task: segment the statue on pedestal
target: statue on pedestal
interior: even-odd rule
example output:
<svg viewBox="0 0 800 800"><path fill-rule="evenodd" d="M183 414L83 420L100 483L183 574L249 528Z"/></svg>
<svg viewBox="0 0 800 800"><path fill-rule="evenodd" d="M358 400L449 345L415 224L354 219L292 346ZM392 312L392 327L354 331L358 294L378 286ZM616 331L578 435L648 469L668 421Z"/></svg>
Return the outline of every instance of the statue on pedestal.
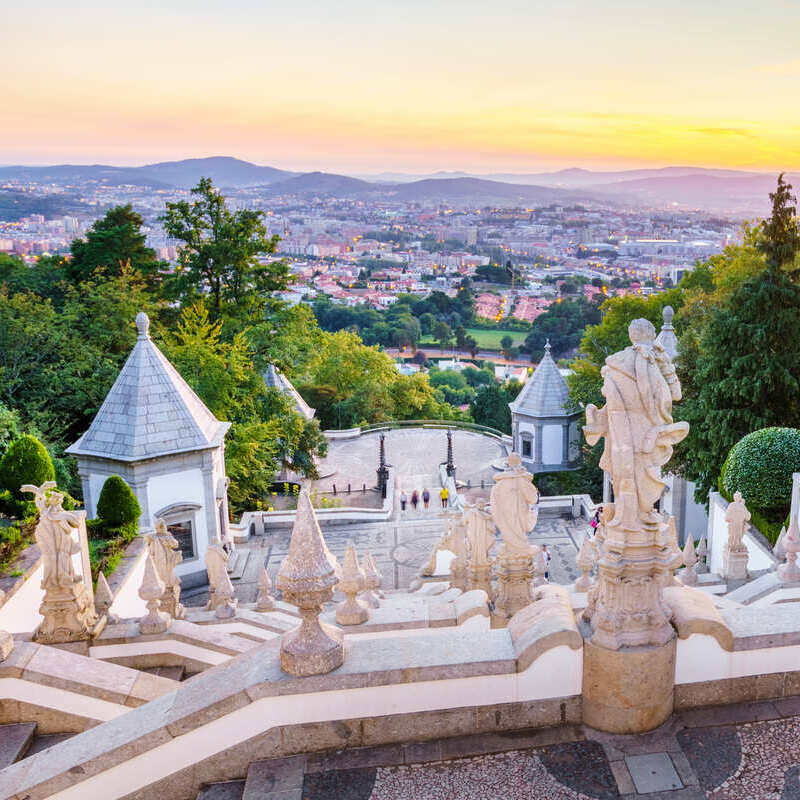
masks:
<svg viewBox="0 0 800 800"><path fill-rule="evenodd" d="M722 574L727 580L742 581L747 579L747 565L749 557L747 547L742 539L747 531L751 516L743 500L741 493L736 491L733 500L729 505L725 517L728 527L728 538L723 553L723 561Z"/></svg>
<svg viewBox="0 0 800 800"><path fill-rule="evenodd" d="M214 541L208 548L205 559L209 582L209 600L204 610L214 610L216 618L225 619L235 617L238 602L227 570L229 556L218 537L215 537Z"/></svg>
<svg viewBox="0 0 800 800"><path fill-rule="evenodd" d="M443 548L450 551L455 555L450 564L450 585L463 591L467 590L467 569L468 549L466 534L466 524L460 512L454 510L444 511L446 531L442 541Z"/></svg>
<svg viewBox="0 0 800 800"><path fill-rule="evenodd" d="M674 637L669 610L663 601L661 591L672 579L673 572L682 561L682 554L671 536L669 525L655 508L665 486L660 470L671 458L673 446L688 435L688 423L672 421L672 403L681 397L680 384L669 356L656 341L655 328L647 319L636 319L629 326L630 347L608 357L601 373L604 380L602 391L607 403L601 410L590 403L586 409L585 436L592 446L603 436L606 440L600 466L611 475L615 501L609 509L614 515L603 523L603 537L599 542L598 579L592 588L585 616L593 623L593 644L614 650L627 646L664 644Z"/></svg>
<svg viewBox="0 0 800 800"><path fill-rule="evenodd" d="M156 570L165 587L160 606L161 610L169 614L173 619L184 619L186 612L180 601L181 580L174 574L175 567L182 562L183 558L177 541L169 532L163 519L157 518L155 522L155 533L147 536L147 545Z"/></svg>
<svg viewBox="0 0 800 800"><path fill-rule="evenodd" d="M503 544L497 560L498 587L495 602L494 624L501 625L518 611L530 604L534 568L533 559L540 549L528 543L528 535L537 522L538 512L534 507L540 495L533 483L533 477L522 465L520 455L512 452L507 458L508 470L494 476L495 483L490 496L492 518L500 531Z"/></svg>
<svg viewBox="0 0 800 800"><path fill-rule="evenodd" d="M100 633L105 625L106 618L97 616L89 590L80 575L76 575L73 565L73 556L80 553L80 548L72 533L81 527L84 519L79 515L62 509L64 495L55 490L56 482L45 482L42 486L22 485L21 491L33 494L35 503L39 511L39 518L35 533L35 540L42 554L43 576L41 586L45 594L39 610L44 619L34 634L34 639L42 643L53 644L77 641L88 639Z"/></svg>
<svg viewBox="0 0 800 800"><path fill-rule="evenodd" d="M468 505L464 513L464 519L467 539L469 547L468 566L468 583L470 589L479 589L484 590L490 599L492 595L492 573L493 561L490 556L490 552L495 544L495 525L491 515L486 509L486 503Z"/></svg>

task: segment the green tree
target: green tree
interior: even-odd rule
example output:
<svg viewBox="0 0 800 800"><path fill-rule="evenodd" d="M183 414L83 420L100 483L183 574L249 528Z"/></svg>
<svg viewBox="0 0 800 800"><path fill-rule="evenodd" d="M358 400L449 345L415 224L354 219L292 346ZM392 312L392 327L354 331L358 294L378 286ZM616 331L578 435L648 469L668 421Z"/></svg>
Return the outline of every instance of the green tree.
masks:
<svg viewBox="0 0 800 800"><path fill-rule="evenodd" d="M104 483L97 504L97 515L107 528L118 528L132 525L138 522L141 511L139 503L134 493L125 481L117 475L111 475Z"/></svg>
<svg viewBox="0 0 800 800"><path fill-rule="evenodd" d="M20 492L20 487L25 484L32 484L38 486L48 481L53 481L55 477L54 465L45 447L38 439L25 433L11 442L0 460L0 490L7 490L12 497L18 500L23 500L27 496Z"/></svg>
<svg viewBox="0 0 800 800"><path fill-rule="evenodd" d="M691 339L682 335L679 374L686 393L680 413L690 424L690 432L677 454L676 465L686 477L697 483L696 498L701 502L716 484L728 452L746 434L767 427L800 427L800 289L791 279L791 268L800 252L800 239L786 229L795 215L787 208L793 201L788 186L779 181L778 190L771 195L773 202L772 216L762 225L757 247L765 256L766 270L742 283L719 305L713 307L694 324Z"/></svg>
<svg viewBox="0 0 800 800"><path fill-rule="evenodd" d="M113 207L89 228L84 239L75 239L71 245L71 258L66 262L65 271L70 282L78 283L92 278L96 270L102 267L107 276L120 275L125 265L139 273L150 284L157 283L159 274L167 266L158 259L155 250L146 246L146 237L142 230L144 219L129 204Z"/></svg>
<svg viewBox="0 0 800 800"><path fill-rule="evenodd" d="M215 188L210 178L202 178L197 186L191 190L194 201L167 202L165 215L161 218L168 235L181 242L178 268L171 284L176 296L185 303L196 301L201 294L208 293L212 321L223 317L245 319L264 306L266 293L286 288L288 277L288 265L282 261L263 263L262 259L275 252L278 236L269 237L263 221L264 212L248 209L230 210L223 195Z"/></svg>
<svg viewBox="0 0 800 800"><path fill-rule="evenodd" d="M511 416L509 406L509 397L506 391L495 383L491 383L478 389L470 405L470 412L475 423L496 429L508 434L511 434Z"/></svg>
<svg viewBox="0 0 800 800"><path fill-rule="evenodd" d="M441 321L437 321L433 326L432 333L434 340L438 342L442 351L447 347L448 347L452 339L452 331L449 325L445 322Z"/></svg>

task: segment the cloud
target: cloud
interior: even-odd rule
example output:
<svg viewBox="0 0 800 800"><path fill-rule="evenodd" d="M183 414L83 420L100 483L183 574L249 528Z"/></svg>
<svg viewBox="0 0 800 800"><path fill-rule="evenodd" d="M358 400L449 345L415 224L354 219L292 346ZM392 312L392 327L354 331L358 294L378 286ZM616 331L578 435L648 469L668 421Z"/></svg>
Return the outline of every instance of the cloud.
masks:
<svg viewBox="0 0 800 800"><path fill-rule="evenodd" d="M800 59L793 59L788 61L771 64L760 65L755 69L759 72L773 75L786 76L800 76Z"/></svg>
<svg viewBox="0 0 800 800"><path fill-rule="evenodd" d="M736 136L751 139L759 138L745 128L725 127L705 127L703 128L693 128L690 132L712 136Z"/></svg>

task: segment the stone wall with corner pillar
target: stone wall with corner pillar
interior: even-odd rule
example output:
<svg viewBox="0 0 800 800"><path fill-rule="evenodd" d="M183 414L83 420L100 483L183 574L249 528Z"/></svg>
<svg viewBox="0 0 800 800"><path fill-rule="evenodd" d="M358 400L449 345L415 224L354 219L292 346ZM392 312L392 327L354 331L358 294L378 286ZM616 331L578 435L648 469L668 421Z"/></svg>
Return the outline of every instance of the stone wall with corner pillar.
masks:
<svg viewBox="0 0 800 800"><path fill-rule="evenodd" d="M163 515L168 523L191 521L195 556L185 559L175 570L186 587L203 584L206 580L204 557L208 546L215 536L222 534L217 494L220 482L225 480L224 445L213 448L172 454L135 462L125 462L91 456L77 455L86 508L90 517L96 516L96 506L103 485L110 475L118 475L130 486L136 496L142 511L139 521L140 534L154 530L155 518Z"/></svg>

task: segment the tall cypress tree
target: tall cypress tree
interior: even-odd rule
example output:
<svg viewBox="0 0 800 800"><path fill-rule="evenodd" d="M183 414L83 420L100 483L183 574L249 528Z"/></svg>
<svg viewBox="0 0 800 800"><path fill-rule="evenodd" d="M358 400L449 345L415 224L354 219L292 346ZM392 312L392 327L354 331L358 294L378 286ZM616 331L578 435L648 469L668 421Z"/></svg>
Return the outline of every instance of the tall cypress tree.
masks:
<svg viewBox="0 0 800 800"><path fill-rule="evenodd" d="M759 248L766 256L766 269L756 277L742 284L724 304L712 310L699 342L697 357L682 367L694 390L682 407L682 417L690 422L691 430L684 444L683 462L686 476L697 483L697 500L702 501L710 489L715 487L722 466L732 446L748 433L769 426L800 427L800 287L793 283L788 270L800 249L800 232L797 227L795 200L781 175L776 192L770 195L773 204L772 216L763 223Z"/></svg>

